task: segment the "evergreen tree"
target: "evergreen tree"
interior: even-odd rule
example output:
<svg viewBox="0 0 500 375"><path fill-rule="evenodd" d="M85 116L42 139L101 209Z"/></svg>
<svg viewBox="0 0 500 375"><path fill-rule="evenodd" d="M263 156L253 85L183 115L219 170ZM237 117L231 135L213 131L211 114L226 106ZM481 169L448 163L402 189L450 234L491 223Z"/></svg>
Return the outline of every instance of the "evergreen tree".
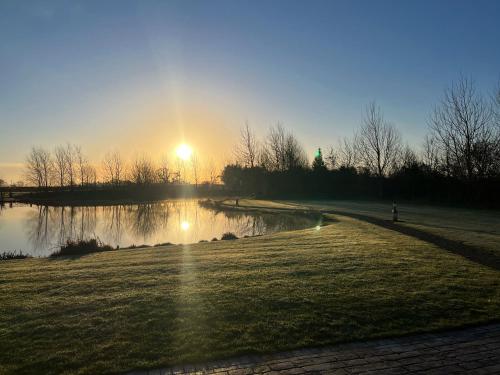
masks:
<svg viewBox="0 0 500 375"><path fill-rule="evenodd" d="M321 148L318 148L318 150L313 161L312 166L313 171L316 172L326 171L327 169L325 163L323 159Z"/></svg>

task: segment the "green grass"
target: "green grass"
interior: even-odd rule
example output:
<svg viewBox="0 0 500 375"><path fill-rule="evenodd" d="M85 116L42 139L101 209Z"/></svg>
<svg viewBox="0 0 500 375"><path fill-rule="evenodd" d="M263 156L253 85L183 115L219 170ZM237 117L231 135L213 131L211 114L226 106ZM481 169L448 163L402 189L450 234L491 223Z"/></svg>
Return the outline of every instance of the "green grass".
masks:
<svg viewBox="0 0 500 375"><path fill-rule="evenodd" d="M399 203L398 208L402 225L414 228L475 247L500 257L500 210L468 209ZM367 215L382 219L391 219L392 202L386 202L338 201L328 200L326 201L300 201L299 204L323 209L331 209Z"/></svg>
<svg viewBox="0 0 500 375"><path fill-rule="evenodd" d="M191 245L100 253L71 258L14 260L0 263L0 373L84 373L119 372L227 357L247 353L260 353L441 329L496 320L500 315L500 272L474 263L425 242L371 224L336 215L337 221L318 230L310 229L253 238Z"/></svg>

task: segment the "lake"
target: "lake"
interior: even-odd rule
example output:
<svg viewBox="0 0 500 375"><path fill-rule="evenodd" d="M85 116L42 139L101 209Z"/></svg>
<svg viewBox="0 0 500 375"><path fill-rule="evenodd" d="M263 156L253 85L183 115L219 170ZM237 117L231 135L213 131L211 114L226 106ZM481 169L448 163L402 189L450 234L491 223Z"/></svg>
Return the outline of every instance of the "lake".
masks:
<svg viewBox="0 0 500 375"><path fill-rule="evenodd" d="M280 214L234 211L217 211L199 205L196 199L181 199L139 204L75 207L40 206L16 203L12 205L3 205L0 209L0 252L17 250L33 256L42 257L49 255L69 239L76 240L96 237L106 244L122 247L168 243L181 244L194 243L203 240L210 240L215 237L220 238L223 233L232 232L239 237L260 235L282 231L307 228L320 224L318 217L303 215Z"/></svg>

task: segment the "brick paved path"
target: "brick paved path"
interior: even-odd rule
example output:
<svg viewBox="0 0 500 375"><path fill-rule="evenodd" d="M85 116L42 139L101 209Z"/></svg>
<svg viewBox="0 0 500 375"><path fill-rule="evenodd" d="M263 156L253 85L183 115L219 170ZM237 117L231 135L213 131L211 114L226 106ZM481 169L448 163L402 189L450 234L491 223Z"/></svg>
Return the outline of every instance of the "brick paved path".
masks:
<svg viewBox="0 0 500 375"><path fill-rule="evenodd" d="M486 326L433 334L423 334L401 338L380 340L340 345L317 349L304 349L262 356L247 356L204 364L152 370L145 372L135 372L132 374L175 374L186 373L230 375L264 374L268 375L313 373L318 374L358 374L365 373L388 374L451 374L456 373L479 374L500 374L500 323Z"/></svg>

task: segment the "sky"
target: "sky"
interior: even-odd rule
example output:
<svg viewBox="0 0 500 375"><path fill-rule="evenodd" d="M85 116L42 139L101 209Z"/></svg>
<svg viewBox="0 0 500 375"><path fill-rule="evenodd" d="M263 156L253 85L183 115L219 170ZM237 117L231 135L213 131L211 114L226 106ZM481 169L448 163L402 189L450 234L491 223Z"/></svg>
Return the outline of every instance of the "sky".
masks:
<svg viewBox="0 0 500 375"><path fill-rule="evenodd" d="M407 143L418 147L427 131L429 115L442 96L444 89L461 77L472 78L481 92L491 93L500 80L500 1L355 1L229 0L191 1L31 1L1 0L0 5L0 177L10 182L22 179L22 165L31 146L53 147L68 142L79 144L93 162L99 164L106 151L120 151L127 160L145 152L155 158L164 154L173 158L175 146L183 142L190 144L203 161L226 162L232 159L231 150L245 121L260 135L264 135L268 127L280 122L298 138L312 158L317 147L326 148L359 127L366 104L376 100L388 120L399 129Z"/></svg>

